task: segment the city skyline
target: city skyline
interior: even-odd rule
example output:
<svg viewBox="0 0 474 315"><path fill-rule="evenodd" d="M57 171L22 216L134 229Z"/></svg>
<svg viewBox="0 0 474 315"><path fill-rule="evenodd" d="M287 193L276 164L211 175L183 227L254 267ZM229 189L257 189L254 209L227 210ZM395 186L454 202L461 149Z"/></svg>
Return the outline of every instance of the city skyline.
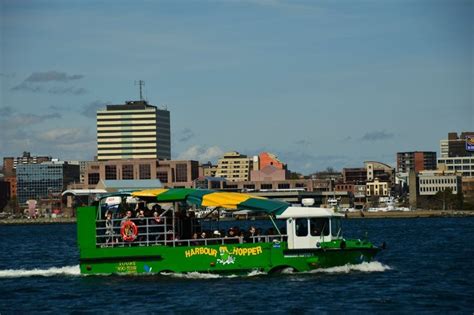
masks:
<svg viewBox="0 0 474 315"><path fill-rule="evenodd" d="M235 150L250 156L262 151L274 152L293 171L308 173L331 167L358 167L366 160L375 160L395 165L397 151L439 151L439 139L446 139L447 133L471 130L474 125L473 100L472 28L473 4L467 1L360 2L292 1L230 1L138 2L116 1L112 7L109 2L1 1L2 37L0 126L0 156L19 156L24 151L67 159L91 160L96 153L96 111L106 106L140 98L136 80L145 80L145 98L153 105L166 106L171 113L172 159L215 160L226 152Z"/></svg>

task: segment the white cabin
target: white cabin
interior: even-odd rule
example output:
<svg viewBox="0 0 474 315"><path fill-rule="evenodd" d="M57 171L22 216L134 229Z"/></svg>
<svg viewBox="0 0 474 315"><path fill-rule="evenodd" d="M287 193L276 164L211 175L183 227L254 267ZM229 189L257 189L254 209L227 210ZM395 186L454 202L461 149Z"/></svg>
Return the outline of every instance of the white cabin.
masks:
<svg viewBox="0 0 474 315"><path fill-rule="evenodd" d="M288 207L282 214L275 217L278 219L286 219L286 223L288 239L288 249L307 249L320 247L320 243L342 238L341 221L342 214L335 213L332 209L311 207Z"/></svg>

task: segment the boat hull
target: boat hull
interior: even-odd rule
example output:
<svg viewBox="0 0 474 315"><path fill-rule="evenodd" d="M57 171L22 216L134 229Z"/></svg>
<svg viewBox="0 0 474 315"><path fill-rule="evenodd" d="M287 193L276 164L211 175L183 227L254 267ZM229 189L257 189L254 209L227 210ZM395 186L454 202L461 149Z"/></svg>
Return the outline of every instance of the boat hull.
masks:
<svg viewBox="0 0 474 315"><path fill-rule="evenodd" d="M80 267L82 274L123 274L203 272L214 273L245 273L254 270L270 273L290 268L296 271L308 271L316 269L371 261L380 249L374 247L370 248L325 248L289 250L285 241L276 243L224 244L201 246L151 246L96 248L81 252Z"/></svg>

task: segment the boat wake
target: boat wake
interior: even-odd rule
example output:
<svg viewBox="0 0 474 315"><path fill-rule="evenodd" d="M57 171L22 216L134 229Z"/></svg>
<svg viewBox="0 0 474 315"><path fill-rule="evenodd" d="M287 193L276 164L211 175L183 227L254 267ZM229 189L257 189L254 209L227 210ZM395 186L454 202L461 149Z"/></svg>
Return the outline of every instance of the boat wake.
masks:
<svg viewBox="0 0 474 315"><path fill-rule="evenodd" d="M0 278L14 278L38 276L44 277L59 276L81 276L79 265L75 266L53 267L45 269L14 269L0 270ZM294 273L291 269L286 269L281 273L286 274L314 274L318 273L335 274L355 272L363 272L367 273L376 272L382 272L393 269L391 267L376 261L368 263L366 262L355 265L349 265L318 269L307 272ZM223 275L217 274L196 272L182 273L161 273L160 275L174 278L189 279L214 279L225 278L248 277L255 277L267 275L269 274L261 271L255 270L243 275L237 275L233 274L229 275ZM125 276L133 276L135 275L128 274Z"/></svg>
<svg viewBox="0 0 474 315"><path fill-rule="evenodd" d="M80 276L80 269L79 264L75 266L53 267L45 269L14 269L0 270L0 278L17 278L22 277L41 276L45 277L58 276Z"/></svg>
<svg viewBox="0 0 474 315"><path fill-rule="evenodd" d="M364 262L360 264L353 265L349 264L335 267L318 269L306 272L294 272L293 269L289 268L282 270L281 274L291 274L295 275L302 274L315 274L319 273L332 274L336 274L356 272L372 273L373 272L382 272L393 269L389 266L376 261L372 262ZM162 273L159 275L183 279L214 279L225 278L248 277L263 276L268 275L268 273L256 270L255 270L243 275L224 275L198 272L180 273Z"/></svg>
<svg viewBox="0 0 474 315"><path fill-rule="evenodd" d="M391 270L392 268L377 261L371 262L364 262L359 264L353 265L349 264L335 267L320 269L312 270L307 273L327 273L331 274L336 273L349 273L354 271L370 273L371 272L383 272L387 270Z"/></svg>

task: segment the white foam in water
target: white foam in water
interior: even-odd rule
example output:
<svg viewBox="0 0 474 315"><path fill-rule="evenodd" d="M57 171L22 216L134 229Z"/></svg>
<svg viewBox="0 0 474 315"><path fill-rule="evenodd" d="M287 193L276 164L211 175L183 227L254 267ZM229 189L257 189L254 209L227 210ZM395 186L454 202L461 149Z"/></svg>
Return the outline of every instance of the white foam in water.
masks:
<svg viewBox="0 0 474 315"><path fill-rule="evenodd" d="M235 278L240 276L234 274L228 275L214 274L208 273L194 272L190 272L188 273L161 273L161 275L175 277L173 278L194 279L208 279L229 278ZM267 275L267 273L260 271L256 270L254 270L243 276L249 277L253 277L263 275Z"/></svg>
<svg viewBox="0 0 474 315"><path fill-rule="evenodd" d="M352 271L367 272L383 272L387 270L391 270L391 267L388 266L376 261L371 262L364 262L360 264L353 265L349 264L342 266L327 268L318 269L310 271L310 273L348 273Z"/></svg>
<svg viewBox="0 0 474 315"><path fill-rule="evenodd" d="M177 278L192 279L211 279L222 278L223 276L216 274L205 273L195 272L191 272L187 273L161 273L161 275L169 276Z"/></svg>
<svg viewBox="0 0 474 315"><path fill-rule="evenodd" d="M256 270L254 270L250 272L246 275L249 277L259 276L263 275L267 275L268 274L262 271Z"/></svg>
<svg viewBox="0 0 474 315"><path fill-rule="evenodd" d="M62 275L73 276L80 276L80 269L79 264L75 266L53 267L46 269L14 269L0 270L0 278L15 278L20 277L41 276L47 277L54 276Z"/></svg>

